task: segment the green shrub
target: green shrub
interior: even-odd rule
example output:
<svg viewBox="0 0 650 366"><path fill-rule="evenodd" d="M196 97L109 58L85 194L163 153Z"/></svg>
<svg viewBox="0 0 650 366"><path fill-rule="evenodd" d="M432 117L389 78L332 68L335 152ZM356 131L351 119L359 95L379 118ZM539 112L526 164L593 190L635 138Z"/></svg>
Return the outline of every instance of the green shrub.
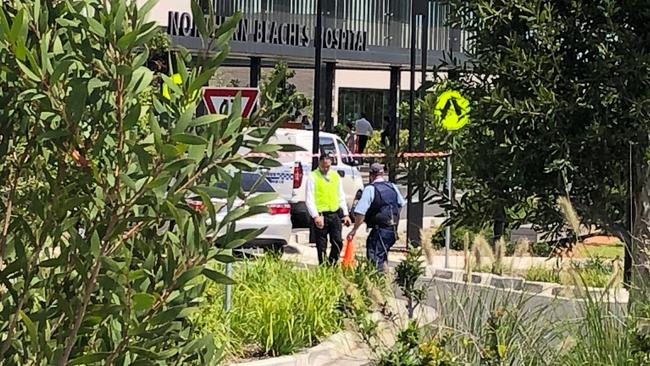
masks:
<svg viewBox="0 0 650 366"><path fill-rule="evenodd" d="M573 268L577 273L583 285L590 287L606 287L610 280L613 273L613 264L610 262L606 262L600 258L596 257L594 258L590 258L586 261L581 263L574 263Z"/></svg>
<svg viewBox="0 0 650 366"><path fill-rule="evenodd" d="M541 266L532 266L525 272L524 277L527 281L543 282L556 283L560 283L560 279L558 271Z"/></svg>
<svg viewBox="0 0 650 366"><path fill-rule="evenodd" d="M550 256L553 250L553 246L551 245L547 242L542 241L538 241L530 244L530 251L531 255L539 257L546 257Z"/></svg>
<svg viewBox="0 0 650 366"><path fill-rule="evenodd" d="M365 153L381 153L385 152L385 147L381 140L381 131L374 131L373 135L368 142ZM404 130L400 130L399 137L399 146L401 151L406 151L408 144L408 130L402 129Z"/></svg>
<svg viewBox="0 0 650 366"><path fill-rule="evenodd" d="M469 234L469 244L467 248L471 250L473 242L476 232L466 227L461 227L453 226L451 234L452 234L452 239L450 245L450 249L458 251L464 251L464 238L465 234ZM441 227L432 234L431 241L433 248L438 248L442 249L445 248L445 228L441 226Z"/></svg>
<svg viewBox="0 0 650 366"><path fill-rule="evenodd" d="M344 293L341 283L341 272L337 269L327 268L299 269L292 264L273 258L264 258L251 262L243 263L236 269L235 277L238 282L233 288L233 303L231 312L223 313L223 287L211 285L205 293L206 301L193 320L206 334L213 334L218 347L222 347L227 358L255 355L275 356L293 353L303 348L312 346L327 336L340 330L344 315L340 308L340 302Z"/></svg>

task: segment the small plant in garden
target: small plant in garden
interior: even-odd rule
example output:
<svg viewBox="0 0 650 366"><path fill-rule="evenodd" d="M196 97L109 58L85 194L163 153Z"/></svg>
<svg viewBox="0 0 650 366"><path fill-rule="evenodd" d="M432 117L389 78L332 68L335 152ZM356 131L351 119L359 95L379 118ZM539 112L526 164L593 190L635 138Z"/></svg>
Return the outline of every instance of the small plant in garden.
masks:
<svg viewBox="0 0 650 366"><path fill-rule="evenodd" d="M531 266L524 274L524 278L529 281L542 282L556 283L560 283L560 279L559 272L553 269L550 269L543 266Z"/></svg>
<svg viewBox="0 0 650 366"><path fill-rule="evenodd" d="M390 351L382 355L377 363L378 366L458 366L462 365L452 354L445 349L444 339L434 338L430 340L425 340L416 322L410 321L406 328L402 330L398 333L396 343Z"/></svg>
<svg viewBox="0 0 650 366"><path fill-rule="evenodd" d="M503 326L505 311L503 308L497 308L491 312L487 320L482 337L481 360L481 365L492 366L501 365L506 357L507 348L500 338L500 331Z"/></svg>
<svg viewBox="0 0 650 366"><path fill-rule="evenodd" d="M417 281L425 272L421 259L422 253L422 248L411 248L407 254L405 259L398 264L395 270L396 276L394 282L400 289L406 298L408 315L409 319L413 319L415 309L416 309L425 298L426 294L425 289L417 286Z"/></svg>

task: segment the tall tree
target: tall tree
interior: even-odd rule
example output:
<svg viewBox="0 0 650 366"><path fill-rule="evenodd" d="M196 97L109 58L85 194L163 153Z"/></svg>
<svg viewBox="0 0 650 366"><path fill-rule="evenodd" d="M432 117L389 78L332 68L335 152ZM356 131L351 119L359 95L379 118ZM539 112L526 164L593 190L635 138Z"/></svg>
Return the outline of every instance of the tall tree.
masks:
<svg viewBox="0 0 650 366"><path fill-rule="evenodd" d="M463 90L472 100L472 123L464 142L463 160L468 174L476 180L476 186L469 192L460 206L460 216L476 209L494 218L497 235L502 225L529 221L546 230L559 229L562 220L555 206L557 196L569 196L586 225L595 225L616 234L628 244L634 243L634 280L637 287L648 287L650 238L650 175L647 155L650 139L650 10L645 1L587 0L550 1L546 0L480 0L470 1L452 0L453 23L469 34L470 72L463 79ZM630 233L626 216L628 193L632 195L634 224ZM628 192L628 179L631 171L633 178L632 191ZM628 159L631 148L633 160Z"/></svg>

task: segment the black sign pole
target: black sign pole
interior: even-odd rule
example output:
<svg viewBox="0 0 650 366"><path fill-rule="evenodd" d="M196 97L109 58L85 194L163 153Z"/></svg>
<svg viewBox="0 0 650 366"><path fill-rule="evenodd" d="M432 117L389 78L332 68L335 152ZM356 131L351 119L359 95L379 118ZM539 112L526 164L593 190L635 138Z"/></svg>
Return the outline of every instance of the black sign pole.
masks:
<svg viewBox="0 0 650 366"><path fill-rule="evenodd" d="M414 138L413 129L414 113L415 81L416 47L416 0L411 0L411 24L410 47L410 82L409 105L409 110L408 127L409 131L408 142L408 151L413 152L413 142ZM406 241L407 247L410 245L413 239L412 234L411 224L413 217L414 210L413 199L413 185L412 170L410 169L412 166L410 159L407 163L409 168L407 174L407 220Z"/></svg>
<svg viewBox="0 0 650 366"><path fill-rule="evenodd" d="M421 245L423 240L431 240L428 238L422 238L423 219L424 213L424 161L421 160L416 163L417 171L417 186L416 190L418 199L417 203L413 204L414 212L412 216L412 221L411 226L413 231L414 241L417 245ZM425 100L426 94L427 64L429 21L428 13L430 0L423 0L421 4L421 77L420 96L421 100ZM417 128L419 139L417 151L424 152L425 148L425 132L426 114L421 112L420 116L420 120Z"/></svg>
<svg viewBox="0 0 650 366"><path fill-rule="evenodd" d="M314 95L313 112L312 133L313 137L312 142L313 143L312 152L314 155L312 159L312 170L316 169L318 165L318 156L320 152L319 145L320 115L321 74L322 54L322 0L317 0L316 21L315 36L314 40L315 52L314 79Z"/></svg>

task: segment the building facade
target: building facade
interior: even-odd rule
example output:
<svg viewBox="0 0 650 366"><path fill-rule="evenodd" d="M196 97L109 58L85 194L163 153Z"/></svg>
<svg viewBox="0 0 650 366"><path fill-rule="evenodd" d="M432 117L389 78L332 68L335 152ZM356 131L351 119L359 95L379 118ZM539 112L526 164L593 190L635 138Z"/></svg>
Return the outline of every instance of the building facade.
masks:
<svg viewBox="0 0 650 366"><path fill-rule="evenodd" d="M420 68L420 56L425 36L429 67L452 55L463 58L461 51L466 40L461 32L447 26L448 8L440 1L414 0L323 0L323 26L322 37L323 49L322 118L328 130L336 122L347 122L365 111L379 128L383 115L397 121L397 104L401 90L410 90L408 71L410 67L412 31L415 35L416 55L416 68ZM316 0L205 0L202 5L206 11L211 7L220 23L237 12L242 14L231 43L231 52L224 71L251 86L257 86L263 69L271 67L281 59L298 73L296 80L299 90L309 95L313 93L314 46L316 16ZM181 45L191 50L201 49L203 43L197 35L188 0L161 0L152 15L166 30L171 37L173 45ZM417 15L412 24L412 6ZM419 87L420 77L418 72L415 88Z"/></svg>

